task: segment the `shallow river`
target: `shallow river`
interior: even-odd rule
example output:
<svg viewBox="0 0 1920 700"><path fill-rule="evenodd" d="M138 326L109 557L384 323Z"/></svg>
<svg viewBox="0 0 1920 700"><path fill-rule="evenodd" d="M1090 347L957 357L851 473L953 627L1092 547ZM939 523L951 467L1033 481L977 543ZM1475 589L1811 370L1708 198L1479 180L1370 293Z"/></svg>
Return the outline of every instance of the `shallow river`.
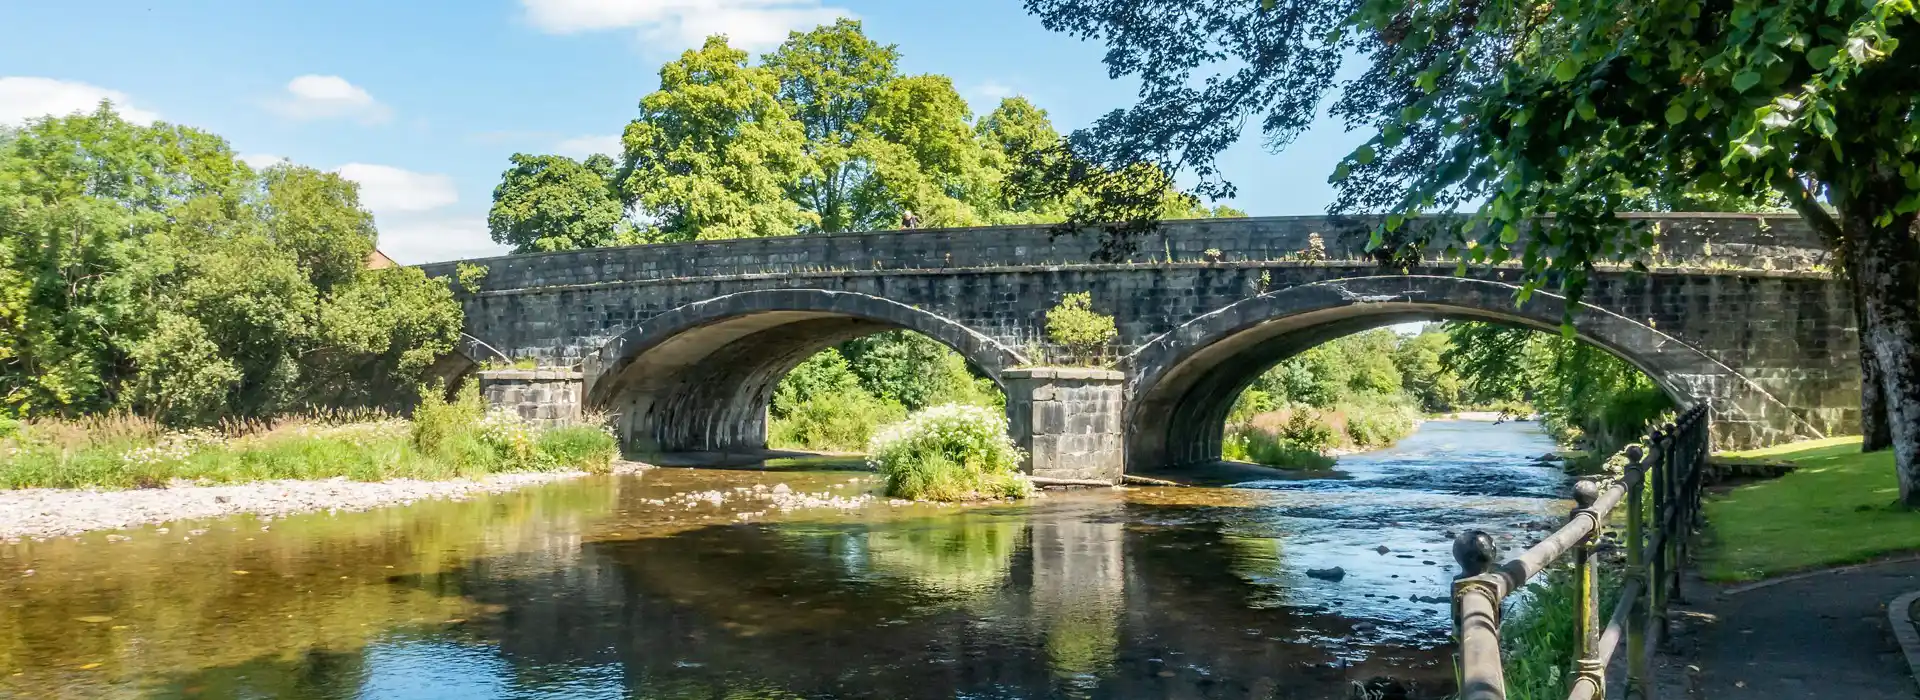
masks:
<svg viewBox="0 0 1920 700"><path fill-rule="evenodd" d="M780 483L797 492L857 495L878 486L869 473L791 466L752 470L654 470L632 476L593 478L473 500L265 521L246 517L0 546L0 697L9 698L944 698L1345 698L1356 684L1388 676L1420 698L1449 692L1447 585L1453 571L1447 535L1469 527L1489 530L1509 549L1535 538L1538 524L1565 516L1568 478L1530 461L1553 445L1534 425L1435 421L1392 449L1344 458L1331 478L1253 482L1229 489L1174 488L1054 493L1029 505L826 508L779 513L766 498ZM1307 577L1306 570L1337 566L1347 574L1338 582ZM720 504L680 494L716 491Z"/></svg>

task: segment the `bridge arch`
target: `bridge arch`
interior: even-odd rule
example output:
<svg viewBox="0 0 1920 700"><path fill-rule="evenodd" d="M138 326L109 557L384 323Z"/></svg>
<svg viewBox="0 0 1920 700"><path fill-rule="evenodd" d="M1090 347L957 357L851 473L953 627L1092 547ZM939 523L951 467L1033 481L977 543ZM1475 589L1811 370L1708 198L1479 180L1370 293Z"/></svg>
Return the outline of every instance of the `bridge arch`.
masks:
<svg viewBox="0 0 1920 700"><path fill-rule="evenodd" d="M1002 370L1027 363L1021 354L962 324L929 311L871 295L821 289L767 289L728 294L670 309L628 328L588 355L583 367L586 408L612 413L624 447L628 452L741 451L765 448L767 410L776 385L788 372L816 352L851 339L888 330L904 329L921 333L951 348L999 383Z"/></svg>
<svg viewBox="0 0 1920 700"><path fill-rule="evenodd" d="M1198 317L1144 343L1123 361L1128 377L1127 441L1130 470L1219 460L1225 418L1237 396L1272 364L1335 338L1394 323L1441 318L1483 320L1557 333L1567 304L1566 298L1536 290L1526 304L1515 305L1516 285L1473 278L1411 275L1390 275L1339 279L1299 285L1247 298ZM1618 356L1642 370L1682 406L1707 401L1719 412L1760 418L1792 433L1819 437L1819 431L1747 377L1688 343L1613 311L1583 303L1574 318L1575 335Z"/></svg>

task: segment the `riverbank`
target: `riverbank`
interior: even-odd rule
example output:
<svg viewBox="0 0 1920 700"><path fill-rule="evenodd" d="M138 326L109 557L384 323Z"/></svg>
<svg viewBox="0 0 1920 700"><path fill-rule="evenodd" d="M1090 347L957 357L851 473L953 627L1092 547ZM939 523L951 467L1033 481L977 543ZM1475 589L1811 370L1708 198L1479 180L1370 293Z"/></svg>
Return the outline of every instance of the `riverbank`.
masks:
<svg viewBox="0 0 1920 700"><path fill-rule="evenodd" d="M460 499L588 476L589 471L559 471L498 473L474 479L446 480L399 479L367 482L336 478L317 480L273 480L240 484L207 486L179 483L165 488L118 490L82 489L28 489L0 491L0 542L63 536L187 520L210 519L244 514L273 517L320 511L360 511L433 499ZM613 472L631 473L652 467L638 462L617 462Z"/></svg>
<svg viewBox="0 0 1920 700"><path fill-rule="evenodd" d="M1720 454L1724 460L1759 460L1792 463L1799 468L1779 478L1740 485L1708 496L1703 508L1709 527L1706 545L1699 558L1701 571L1707 578L1720 582L1752 581L1803 570L1863 562L1893 554L1920 550L1920 513L1905 510L1894 503L1898 488L1892 452L1861 453L1857 436L1789 444L1761 450Z"/></svg>

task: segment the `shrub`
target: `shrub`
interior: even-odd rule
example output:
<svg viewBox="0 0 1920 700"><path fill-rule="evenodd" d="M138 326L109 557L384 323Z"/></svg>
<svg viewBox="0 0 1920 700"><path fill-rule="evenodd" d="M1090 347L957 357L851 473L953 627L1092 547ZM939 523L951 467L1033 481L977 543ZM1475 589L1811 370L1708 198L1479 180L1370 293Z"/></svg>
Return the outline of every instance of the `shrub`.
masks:
<svg viewBox="0 0 1920 700"><path fill-rule="evenodd" d="M873 437L868 447L868 462L886 478L887 493L894 497L948 501L998 497L1013 498L1028 495L1030 484L1017 473L1022 455L1007 436L1003 416L989 408L958 404L945 404L914 413L904 421L886 427Z"/></svg>
<svg viewBox="0 0 1920 700"><path fill-rule="evenodd" d="M1282 428L1278 437L1295 445L1317 451L1326 449L1334 445L1334 431L1322 418L1319 412L1304 406L1296 406Z"/></svg>
<svg viewBox="0 0 1920 700"><path fill-rule="evenodd" d="M1067 348L1079 362L1095 362L1106 345L1118 335L1113 317L1092 311L1090 291L1065 295L1060 303L1047 312L1047 333L1050 340Z"/></svg>
<svg viewBox="0 0 1920 700"><path fill-rule="evenodd" d="M1285 438L1252 426L1240 425L1228 430L1223 443L1222 459L1255 463L1289 469L1323 469L1333 466L1335 460L1322 454L1320 450Z"/></svg>
<svg viewBox="0 0 1920 700"><path fill-rule="evenodd" d="M486 414L486 407L478 392L477 382L469 381L461 389L453 401L447 401L445 387L437 383L421 387L421 401L414 411L412 427L412 439L416 448L427 455L436 454L452 436L478 423Z"/></svg>
<svg viewBox="0 0 1920 700"><path fill-rule="evenodd" d="M903 420L907 411L898 404L873 397L856 388L815 395L800 403L787 408L784 416L775 418L769 427L769 446L777 448L853 452L863 449L881 426Z"/></svg>
<svg viewBox="0 0 1920 700"><path fill-rule="evenodd" d="M1402 394L1383 395L1379 394L1359 394L1351 398L1351 404L1344 408L1346 434L1354 446L1371 447L1390 445L1412 433L1418 416L1409 396Z"/></svg>

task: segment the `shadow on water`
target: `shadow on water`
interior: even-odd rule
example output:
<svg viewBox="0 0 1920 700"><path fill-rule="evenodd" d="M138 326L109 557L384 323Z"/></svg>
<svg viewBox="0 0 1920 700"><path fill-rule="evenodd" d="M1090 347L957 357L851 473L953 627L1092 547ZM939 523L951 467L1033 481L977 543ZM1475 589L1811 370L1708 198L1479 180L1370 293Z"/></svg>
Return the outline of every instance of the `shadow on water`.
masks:
<svg viewBox="0 0 1920 700"><path fill-rule="evenodd" d="M662 469L628 477L591 479L478 500L266 522L240 519L131 531L127 542L96 536L0 547L0 697L333 698L1347 698L1357 682L1393 676L1410 697L1442 697L1450 690L1445 603L1449 574L1441 530L1491 522L1516 538L1540 515L1564 509L1557 499L1524 495L1549 484L1465 494L1420 491L1410 465L1423 458L1433 470L1466 468L1411 439L1394 454L1348 458L1346 485L1054 493L1033 505L869 507L768 516L753 495L779 483L801 492L849 494L872 488L871 478L842 472ZM1334 564L1349 572L1339 583L1309 578L1304 571ZM720 504L680 497L689 492L733 494Z"/></svg>

